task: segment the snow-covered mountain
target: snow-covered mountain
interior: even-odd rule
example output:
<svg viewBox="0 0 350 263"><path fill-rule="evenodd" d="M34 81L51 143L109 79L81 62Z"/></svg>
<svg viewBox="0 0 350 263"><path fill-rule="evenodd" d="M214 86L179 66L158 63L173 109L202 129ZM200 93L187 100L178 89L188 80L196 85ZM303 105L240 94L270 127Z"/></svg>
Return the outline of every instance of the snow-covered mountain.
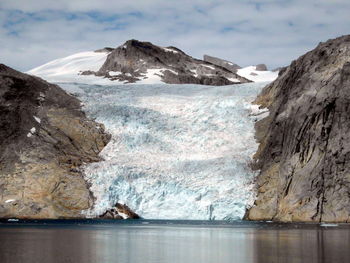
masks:
<svg viewBox="0 0 350 263"><path fill-rule="evenodd" d="M115 84L127 84L131 83L144 84L157 84L161 83L176 84L186 84L225 85L264 81L272 81L277 77L278 73L269 71L260 71L254 66L232 70L219 64L197 59L189 56L179 49L174 47L160 47L148 42L142 42L135 40L130 40L116 48L106 48L94 51L84 52L78 53L64 58L58 59L28 71L27 73L35 75L52 82L69 82L106 85Z"/></svg>

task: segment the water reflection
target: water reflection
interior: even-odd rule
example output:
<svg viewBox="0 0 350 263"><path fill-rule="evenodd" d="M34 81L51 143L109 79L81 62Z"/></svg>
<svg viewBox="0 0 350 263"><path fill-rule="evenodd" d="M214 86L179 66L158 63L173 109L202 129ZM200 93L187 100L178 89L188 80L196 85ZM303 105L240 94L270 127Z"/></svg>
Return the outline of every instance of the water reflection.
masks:
<svg viewBox="0 0 350 263"><path fill-rule="evenodd" d="M329 229L320 228L311 230L301 229L276 230L272 231L268 230L260 230L254 232L254 248L255 262L284 262L297 263L306 262L310 263L317 262L350 262L350 255L349 251L350 247L350 233L348 229Z"/></svg>
<svg viewBox="0 0 350 263"><path fill-rule="evenodd" d="M276 227L263 228L255 227L236 227L167 225L110 225L60 226L54 225L47 227L40 226L30 227L26 226L16 227L8 227L0 226L0 263L33 262L38 263L49 262L128 262L132 263L165 262L173 263L196 262L207 263L244 262L257 262L261 263L284 262L298 263L303 262L350 262L350 228L334 228L326 229L318 227L298 229L287 227L280 228Z"/></svg>

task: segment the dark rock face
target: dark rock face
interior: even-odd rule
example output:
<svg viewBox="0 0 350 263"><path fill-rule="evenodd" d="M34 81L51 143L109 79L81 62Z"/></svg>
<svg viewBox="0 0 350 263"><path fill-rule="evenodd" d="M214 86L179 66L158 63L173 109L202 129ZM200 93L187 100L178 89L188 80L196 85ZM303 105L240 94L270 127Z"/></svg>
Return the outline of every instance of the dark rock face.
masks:
<svg viewBox="0 0 350 263"><path fill-rule="evenodd" d="M104 48L93 51L96 52L102 52L103 53L107 52L111 52L115 49L110 47L106 47Z"/></svg>
<svg viewBox="0 0 350 263"><path fill-rule="evenodd" d="M242 68L238 65L229 61L224 60L219 58L207 55L204 55L203 58L203 60L210 63L224 68L232 72L236 73L238 69L240 69Z"/></svg>
<svg viewBox="0 0 350 263"><path fill-rule="evenodd" d="M256 70L259 71L267 71L268 69L266 65L264 64L260 64L256 65Z"/></svg>
<svg viewBox="0 0 350 263"><path fill-rule="evenodd" d="M286 67L278 67L276 68L275 68L271 71L273 72L277 72L281 71Z"/></svg>
<svg viewBox="0 0 350 263"><path fill-rule="evenodd" d="M128 206L124 204L116 203L116 205L112 208L108 210L103 214L99 217L101 218L106 219L140 219L140 216L133 212Z"/></svg>
<svg viewBox="0 0 350 263"><path fill-rule="evenodd" d="M104 126L88 119L80 108L80 101L69 95L56 85L52 85L39 78L24 74L0 64L0 218L66 218L83 217L81 211L90 208L93 204L93 198L81 173L79 167L84 163L99 161L98 154L109 141L110 136L104 132Z"/></svg>
<svg viewBox="0 0 350 263"><path fill-rule="evenodd" d="M93 73L98 76L102 76L114 80L124 81L126 83L133 83L146 78L148 70L159 70L156 74L161 77L162 81L169 84L186 84L225 85L250 82L250 81L223 67L219 66L200 60L195 59L187 55L182 51L174 47L169 47L163 48L152 44L148 42L142 42L135 40L130 40L121 46L113 50L108 56L105 62L99 70ZM81 72L86 75L91 74L93 72Z"/></svg>
<svg viewBox="0 0 350 263"><path fill-rule="evenodd" d="M317 48L301 57L280 72L278 79L264 89L255 102L270 109L270 116L256 123L256 136L260 144L259 149L255 156L256 168L262 169L258 179L258 197L253 207L246 213L246 218L252 220L347 222L350 222L350 36L345 36L319 44Z"/></svg>

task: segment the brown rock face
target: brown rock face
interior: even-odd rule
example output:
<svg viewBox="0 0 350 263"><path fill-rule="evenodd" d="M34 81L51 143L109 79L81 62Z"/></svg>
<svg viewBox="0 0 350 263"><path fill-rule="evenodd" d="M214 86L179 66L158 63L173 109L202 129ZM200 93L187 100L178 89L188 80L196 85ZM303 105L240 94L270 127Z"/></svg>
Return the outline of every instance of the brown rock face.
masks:
<svg viewBox="0 0 350 263"><path fill-rule="evenodd" d="M246 213L246 218L252 220L301 221L349 222L350 218L350 36L345 36L319 44L317 48L301 57L280 72L278 79L264 89L255 102L270 109L270 116L256 123L257 138L260 143L259 149L255 156L256 168L261 170L258 180L258 197L254 206Z"/></svg>
<svg viewBox="0 0 350 263"><path fill-rule="evenodd" d="M109 136L104 131L103 126L88 119L80 109L80 102L75 98L69 95L56 85L50 84L38 78L24 74L0 64L0 218L14 217L19 218L67 218L82 217L81 211L90 208L93 203L93 199L79 168L83 163L99 161L98 154L109 141Z"/></svg>

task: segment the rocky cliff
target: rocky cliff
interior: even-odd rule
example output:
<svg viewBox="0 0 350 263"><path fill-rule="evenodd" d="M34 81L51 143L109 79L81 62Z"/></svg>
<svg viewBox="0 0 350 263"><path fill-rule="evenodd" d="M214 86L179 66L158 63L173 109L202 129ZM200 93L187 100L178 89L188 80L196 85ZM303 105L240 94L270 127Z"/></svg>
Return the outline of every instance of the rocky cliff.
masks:
<svg viewBox="0 0 350 263"><path fill-rule="evenodd" d="M193 84L216 85L227 85L239 83L246 83L251 81L224 67L201 60L195 59L189 56L179 49L174 47L160 47L148 42L143 42L135 40L130 40L122 45L112 50L108 55L106 60L102 66L97 72L91 71L85 71L80 74L85 75L94 75L107 78L111 80L121 81L125 83L133 83L147 79L151 79L155 76L165 83L172 84Z"/></svg>
<svg viewBox="0 0 350 263"><path fill-rule="evenodd" d="M94 122L86 118L85 114L81 111L80 102L75 98L69 95L56 85L52 85L36 77L24 74L0 64L0 218L14 217L19 218L67 218L82 217L81 211L90 208L93 204L93 198L79 168L82 164L99 160L98 153L102 150L109 140L109 136L105 133L103 125Z"/></svg>
<svg viewBox="0 0 350 263"><path fill-rule="evenodd" d="M236 73L238 69L240 69L242 68L238 65L229 61L225 60L215 57L207 55L204 55L203 58L203 60L210 63L224 68L232 72Z"/></svg>
<svg viewBox="0 0 350 263"><path fill-rule="evenodd" d="M319 44L317 48L299 58L281 71L277 80L265 88L255 102L270 110L270 116L256 123L256 136L260 144L258 151L255 156L255 168L262 170L257 180L258 188L258 196L254 206L246 213L246 218L252 220L346 222L350 221L350 36L345 36Z"/></svg>

